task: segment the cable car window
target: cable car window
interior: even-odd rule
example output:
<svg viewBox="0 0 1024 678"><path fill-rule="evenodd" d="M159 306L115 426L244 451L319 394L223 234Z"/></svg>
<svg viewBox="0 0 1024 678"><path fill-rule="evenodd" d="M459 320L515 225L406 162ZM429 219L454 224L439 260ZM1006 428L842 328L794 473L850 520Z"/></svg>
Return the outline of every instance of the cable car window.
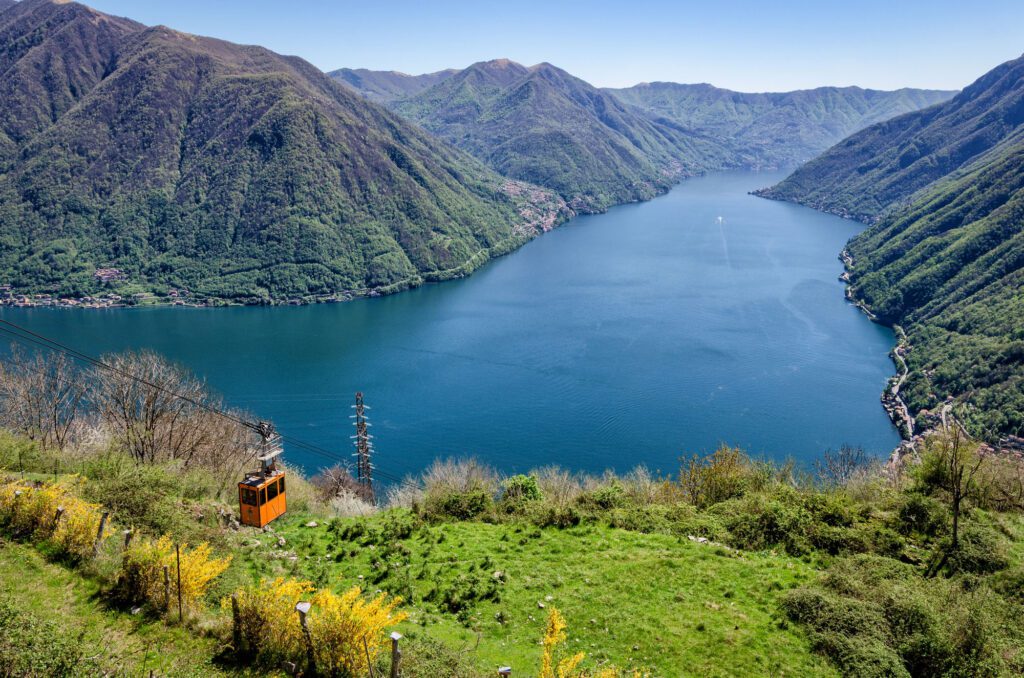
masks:
<svg viewBox="0 0 1024 678"><path fill-rule="evenodd" d="M283 494L285 493L285 478L281 477L279 481L280 488L279 489L280 493Z"/></svg>
<svg viewBox="0 0 1024 678"><path fill-rule="evenodd" d="M253 489L242 488L241 500L243 504L253 506L257 505L257 500L256 493Z"/></svg>
<svg viewBox="0 0 1024 678"><path fill-rule="evenodd" d="M268 500L267 501L267 497L266 488L264 488L260 490L260 503L262 504L266 504Z"/></svg>
<svg viewBox="0 0 1024 678"><path fill-rule="evenodd" d="M268 500L272 500L276 498L278 494L278 486L277 482L272 482L267 488L267 496Z"/></svg>

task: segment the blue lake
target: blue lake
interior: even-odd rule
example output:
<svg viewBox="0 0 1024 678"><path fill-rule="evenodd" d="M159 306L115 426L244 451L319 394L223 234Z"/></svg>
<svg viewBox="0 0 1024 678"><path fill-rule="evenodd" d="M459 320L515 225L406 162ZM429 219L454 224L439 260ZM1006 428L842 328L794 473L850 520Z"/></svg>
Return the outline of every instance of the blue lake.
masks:
<svg viewBox="0 0 1024 678"><path fill-rule="evenodd" d="M653 470L675 471L682 454L710 452L722 441L758 454L807 461L846 442L882 455L898 444L898 437L878 399L893 368L888 356L893 333L871 322L844 299L838 252L862 226L805 208L751 197L747 191L777 182L782 174L738 172L689 179L658 199L576 219L466 278L382 298L321 306L211 309L166 308L89 311L2 309L0 316L90 353L149 347L193 368L232 404L274 422L283 433L349 457L353 392L364 391L376 440L376 466L393 477L417 471L439 456L475 456L508 472L555 463L578 471L627 470L642 462ZM331 462L293 446L286 457L310 470Z"/></svg>

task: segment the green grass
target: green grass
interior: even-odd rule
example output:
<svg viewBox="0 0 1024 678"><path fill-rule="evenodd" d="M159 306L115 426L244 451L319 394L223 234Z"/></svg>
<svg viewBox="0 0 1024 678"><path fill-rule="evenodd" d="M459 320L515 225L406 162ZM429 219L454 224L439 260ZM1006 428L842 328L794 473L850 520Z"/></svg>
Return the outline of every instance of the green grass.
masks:
<svg viewBox="0 0 1024 678"><path fill-rule="evenodd" d="M66 636L74 637L81 634L82 655L100 673L107 670L108 675L148 675L150 670L161 676L199 676L230 675L231 671L218 666L213 662L220 649L216 640L198 635L192 630L109 607L104 601L99 584L58 564L50 562L32 546L0 540L0 594L16 599L22 609L57 624Z"/></svg>
<svg viewBox="0 0 1024 678"><path fill-rule="evenodd" d="M401 543L408 552L389 559L392 564L383 579L373 562L380 562L388 540L382 536L390 516L336 521L334 531L323 525L307 529L308 515L290 515L274 523L274 536L248 530L238 536L241 543L263 542L264 546L244 548L234 565L254 578L286 574L311 577L341 590L357 583L370 591L380 589L408 597L410 583L413 597L405 605L411 617L402 630L413 641L425 634L457 647L475 648L475 663L483 674L504 663L525 675L536 675L547 607L557 606L569 624L566 652L585 651L592 666L605 662L650 670L655 675L751 676L772 675L836 675L825 659L812 654L806 639L778 616L778 599L784 591L816 579L817 571L799 559L771 553L744 553L666 535L644 534L595 525L565 529L540 529L528 525L461 522L416 527ZM460 589L468 605L461 614L442 609L440 600L426 600L432 589ZM298 560L267 558L282 535ZM351 540L338 533L360 523L370 532ZM473 599L472 589L483 595L495 587L498 599ZM504 583L492 586L494 572L504 572Z"/></svg>

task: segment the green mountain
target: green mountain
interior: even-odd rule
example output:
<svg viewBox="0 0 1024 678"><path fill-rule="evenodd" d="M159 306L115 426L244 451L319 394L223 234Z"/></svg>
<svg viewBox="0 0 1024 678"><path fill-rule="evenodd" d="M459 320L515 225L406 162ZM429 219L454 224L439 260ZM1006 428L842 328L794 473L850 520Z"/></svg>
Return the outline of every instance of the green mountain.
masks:
<svg viewBox="0 0 1024 678"><path fill-rule="evenodd" d="M847 139L762 194L860 218L875 224L850 242L852 292L886 323L903 325L912 346L908 358L910 374L903 391L911 409L935 411L949 402L974 432L991 437L1024 433L1024 62L1024 57L997 67L948 102L871 127Z"/></svg>
<svg viewBox="0 0 1024 678"><path fill-rule="evenodd" d="M148 291L185 288L200 296L243 299L309 298L370 289L392 289L461 274L554 224L568 212L553 194L504 179L463 153L431 137L390 112L359 97L301 59L112 17L76 3L26 0L0 14L0 280L18 290L81 294L103 290L96 269L115 267L128 277L118 289Z"/></svg>
<svg viewBox="0 0 1024 678"><path fill-rule="evenodd" d="M505 59L476 63L464 70L412 76L390 72L341 69L330 74L368 99L384 103L431 132L461 147L504 175L554 189L578 211L599 211L613 204L649 198L666 189L678 177L712 169L792 166L814 156L845 136L872 123L948 99L954 93L912 89L884 92L854 88L830 88L778 94L744 94L702 85L652 83L619 90L599 90L548 63L527 67Z"/></svg>
<svg viewBox="0 0 1024 678"><path fill-rule="evenodd" d="M505 176L527 181L555 190L577 211L600 211L614 204L647 199L664 191L680 177L716 166L722 152L717 143L668 123L659 122L548 63L526 67L506 59L477 63L410 97L392 102L393 109L433 133L474 155Z"/></svg>
<svg viewBox="0 0 1024 678"><path fill-rule="evenodd" d="M731 152L727 162L734 166L757 168L773 168L793 166L810 159L851 134L870 125L947 100L956 92L913 89L882 91L849 87L829 87L780 93L741 93L704 84L684 84L656 82L640 84L629 88L605 90L625 102L685 128L718 139Z"/></svg>
<svg viewBox="0 0 1024 678"><path fill-rule="evenodd" d="M327 74L367 98L378 103L386 103L414 95L450 77L458 72L455 68L422 75L410 75L395 71L376 71L365 69L341 68Z"/></svg>

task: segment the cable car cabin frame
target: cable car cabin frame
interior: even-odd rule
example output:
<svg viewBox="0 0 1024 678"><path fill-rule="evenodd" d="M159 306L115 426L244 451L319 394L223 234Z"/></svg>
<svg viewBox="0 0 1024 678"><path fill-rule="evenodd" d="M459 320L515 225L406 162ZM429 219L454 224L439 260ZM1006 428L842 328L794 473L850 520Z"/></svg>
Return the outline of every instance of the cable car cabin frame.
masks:
<svg viewBox="0 0 1024 678"><path fill-rule="evenodd" d="M285 513L287 508L285 471L276 469L275 457L282 453L277 449L267 455L260 457L261 469L251 474L247 474L246 478L238 484L239 494L240 520L241 524L261 528Z"/></svg>

